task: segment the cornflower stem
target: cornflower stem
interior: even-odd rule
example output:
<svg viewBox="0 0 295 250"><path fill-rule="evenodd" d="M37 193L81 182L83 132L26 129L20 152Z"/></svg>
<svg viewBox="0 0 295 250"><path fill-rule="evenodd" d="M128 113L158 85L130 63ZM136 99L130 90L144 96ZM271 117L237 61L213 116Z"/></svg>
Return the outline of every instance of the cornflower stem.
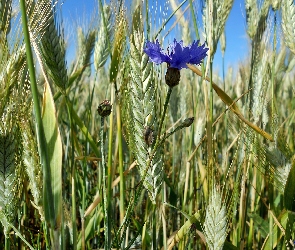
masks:
<svg viewBox="0 0 295 250"><path fill-rule="evenodd" d="M157 139L149 158L147 161L147 163L145 171L142 179L145 179L145 176L150 165L152 161L152 159L156 152L158 148L164 141L166 137L165 136L162 140L161 137L161 133L164 120L168 105L171 95L173 87L169 87L166 98L164 106L164 109L162 114L160 123L158 132ZM175 129L174 133L176 131ZM170 133L169 136L171 135Z"/></svg>
<svg viewBox="0 0 295 250"><path fill-rule="evenodd" d="M157 149L158 145L159 145L161 140L160 141L161 136L162 128L166 113L169 102L171 96L172 90L174 88L170 87L169 87L166 98L164 106L164 109L162 114L160 123L156 142L154 149Z"/></svg>
<svg viewBox="0 0 295 250"><path fill-rule="evenodd" d="M154 147L147 162L146 169L143 178L144 179L148 169L151 163L152 159L158 148L164 141L166 137L165 136L162 140L161 137L161 133L164 120L167 109L171 95L173 87L169 87L166 98L164 106L164 109L162 114L160 123L158 133L156 142ZM169 136L171 135L170 133Z"/></svg>
<svg viewBox="0 0 295 250"><path fill-rule="evenodd" d="M101 158L102 162L103 180L103 199L104 217L104 221L105 241L105 245L104 249L107 250L109 249L109 233L108 235L109 229L109 221L108 206L107 202L106 177L106 164L105 160L104 143L104 118L105 117L101 116L100 139L101 143Z"/></svg>
<svg viewBox="0 0 295 250"><path fill-rule="evenodd" d="M38 143L39 148L40 152L40 160L42 164L43 172L43 204L53 204L53 196L52 189L48 187L50 187L51 178L50 167L46 147L47 149L47 142L46 144L44 129L41 116L41 111L39 103L38 92L36 80L34 63L33 56L31 48L30 37L28 27L26 12L25 0L20 0L20 6L22 18L22 24L26 49L26 55L27 63L29 70L31 88L34 106L34 110L37 127ZM51 237L53 247L55 241L52 227L53 227L55 223L54 219L55 217L54 211L49 205L44 207L45 216L45 220L51 225L50 230Z"/></svg>

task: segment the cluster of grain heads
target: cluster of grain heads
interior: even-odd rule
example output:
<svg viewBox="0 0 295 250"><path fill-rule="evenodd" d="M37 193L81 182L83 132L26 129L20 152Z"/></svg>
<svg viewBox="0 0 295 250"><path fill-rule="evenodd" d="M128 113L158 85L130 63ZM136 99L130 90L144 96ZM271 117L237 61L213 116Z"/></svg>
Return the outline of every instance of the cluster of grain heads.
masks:
<svg viewBox="0 0 295 250"><path fill-rule="evenodd" d="M246 11L247 31L249 37L253 40L257 34L260 39L266 27L266 20L268 15L269 5L269 0L264 0L262 6L259 10L257 1L253 0L246 0L245 5ZM258 39L257 42L259 42Z"/></svg>
<svg viewBox="0 0 295 250"><path fill-rule="evenodd" d="M211 60L211 62L216 51L216 50L219 39L224 30L225 24L233 5L233 0L216 0L218 1L209 0L206 4L203 16L203 20L205 31L206 36L206 40L208 44Z"/></svg>

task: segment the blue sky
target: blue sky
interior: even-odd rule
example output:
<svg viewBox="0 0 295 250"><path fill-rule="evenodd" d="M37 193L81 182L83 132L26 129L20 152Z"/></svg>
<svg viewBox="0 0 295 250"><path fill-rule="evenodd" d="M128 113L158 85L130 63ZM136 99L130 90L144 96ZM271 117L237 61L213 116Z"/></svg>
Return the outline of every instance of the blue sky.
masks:
<svg viewBox="0 0 295 250"><path fill-rule="evenodd" d="M226 24L226 41L225 64L225 69L229 66L236 67L239 62L245 60L248 55L248 41L246 31L244 0L234 0L234 5ZM85 25L85 23L89 23L94 13L97 13L98 5L97 0L65 0L65 1L62 7L64 20L67 28L70 29L73 25L72 33L75 32L76 24ZM155 23L159 23L158 19L168 17L171 12L171 8L167 1L153 0L149 0L150 6L153 6L153 14L155 10L157 6L157 15ZM222 56L218 45L218 49L215 55L214 64L214 70L219 72L220 76L222 73ZM171 36L175 36L179 41L182 37L178 37L177 31L171 33ZM172 19L167 25L166 32L172 24L176 21ZM129 3L128 10L134 6L130 4L130 0L126 0L127 4ZM69 44L74 44L73 37L70 37ZM182 11L187 6L188 2L183 6ZM163 3L163 6L156 4L156 2ZM73 57L73 55L69 55L69 59ZM169 38L167 39L170 41L173 39ZM70 51L74 51L73 47ZM178 0L179 4L182 1Z"/></svg>
<svg viewBox="0 0 295 250"><path fill-rule="evenodd" d="M238 62L245 60L248 56L249 52L249 48L248 43L249 42L246 31L245 9L244 4L244 0L234 0L234 5L232 9L226 24L225 30L226 34L226 41L225 64L225 69L228 66L237 66ZM220 67L221 72L222 58L221 52L219 48L215 56L215 61L216 67Z"/></svg>

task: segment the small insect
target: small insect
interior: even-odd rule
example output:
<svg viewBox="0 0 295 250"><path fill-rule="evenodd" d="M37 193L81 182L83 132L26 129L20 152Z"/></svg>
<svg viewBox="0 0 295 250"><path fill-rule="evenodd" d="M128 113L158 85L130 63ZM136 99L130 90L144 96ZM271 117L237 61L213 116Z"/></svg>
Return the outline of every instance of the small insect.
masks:
<svg viewBox="0 0 295 250"><path fill-rule="evenodd" d="M150 146L152 145L154 138L154 132L152 128L148 126L145 126L143 136L144 134L144 139L147 145Z"/></svg>

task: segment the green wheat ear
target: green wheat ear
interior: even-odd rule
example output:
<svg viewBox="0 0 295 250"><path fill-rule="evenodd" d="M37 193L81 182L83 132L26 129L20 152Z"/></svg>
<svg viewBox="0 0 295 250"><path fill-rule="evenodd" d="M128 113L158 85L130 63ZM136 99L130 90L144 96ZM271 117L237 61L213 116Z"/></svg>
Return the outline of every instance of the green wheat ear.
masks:
<svg viewBox="0 0 295 250"><path fill-rule="evenodd" d="M22 149L21 134L18 125L12 125L12 120L2 117L2 122L0 126L0 207L8 222L12 222L15 218L18 205L19 197L21 190L20 180L21 180L20 176L22 164L21 158L22 156ZM9 229L7 226L8 224L1 220L1 222L3 225L5 234L7 234ZM4 123L3 120L7 120Z"/></svg>
<svg viewBox="0 0 295 250"><path fill-rule="evenodd" d="M207 244L210 250L215 250L222 249L226 238L227 224L226 209L225 205L222 201L221 196L214 186L209 199L209 203L206 209L206 215L204 225L204 229L203 229Z"/></svg>
<svg viewBox="0 0 295 250"><path fill-rule="evenodd" d="M294 26L295 24L295 8L294 1L292 0L283 0L282 3L282 28L284 36L285 43L290 50L295 54L295 43L294 39L295 35L295 30Z"/></svg>
<svg viewBox="0 0 295 250"><path fill-rule="evenodd" d="M211 2L207 1L203 14L203 21L205 29L206 40L208 41L210 49L210 54L212 55L215 53L219 39L224 29L226 21L232 8L233 4L233 0L215 0ZM212 13L213 10L213 15Z"/></svg>
<svg viewBox="0 0 295 250"><path fill-rule="evenodd" d="M53 8L51 3L47 1L42 0L37 2L29 2L27 7L28 11L28 16L30 28L30 32L31 40L33 45L43 72L53 83L61 89L65 90L68 84L68 80L66 63L65 56L65 43L63 35L62 21L58 20L58 16L55 12L56 8Z"/></svg>
<svg viewBox="0 0 295 250"><path fill-rule="evenodd" d="M144 178L144 186L147 190L152 201L155 202L156 196L160 189L163 177L162 155L161 148L158 149L153 158L149 166L147 166L148 159L149 159L155 135L153 131L155 102L155 91L156 87L153 79L152 64L148 63L148 57L143 51L145 41L142 29L142 22L140 14L140 7L138 7L133 16L133 28L130 46L130 58L129 62L130 70L130 81L127 86L128 90L126 97L128 98L129 114L127 122L127 128L129 137L130 147L137 161L139 171L142 178Z"/></svg>
<svg viewBox="0 0 295 250"><path fill-rule="evenodd" d="M41 205L42 199L42 192L43 186L42 182L43 178L42 174L42 170L40 162L40 158L38 152L38 148L36 139L33 133L33 129L29 122L23 122L21 125L22 137L25 142L23 146L23 161L25 166L25 170L29 178L30 187L34 200L35 206L38 210L42 220L44 220L44 213L42 203Z"/></svg>
<svg viewBox="0 0 295 250"><path fill-rule="evenodd" d="M0 38L1 43L6 40L5 37L7 36L10 31L11 27L11 22L12 4L12 0L1 0L0 3Z"/></svg>
<svg viewBox="0 0 295 250"><path fill-rule="evenodd" d="M104 66L107 60L110 53L110 44L111 24L110 20L111 18L111 11L110 7L106 5L103 9L104 13L101 14L101 17L99 29L97 37L97 40L95 44L94 53L94 66L96 71L100 68Z"/></svg>

